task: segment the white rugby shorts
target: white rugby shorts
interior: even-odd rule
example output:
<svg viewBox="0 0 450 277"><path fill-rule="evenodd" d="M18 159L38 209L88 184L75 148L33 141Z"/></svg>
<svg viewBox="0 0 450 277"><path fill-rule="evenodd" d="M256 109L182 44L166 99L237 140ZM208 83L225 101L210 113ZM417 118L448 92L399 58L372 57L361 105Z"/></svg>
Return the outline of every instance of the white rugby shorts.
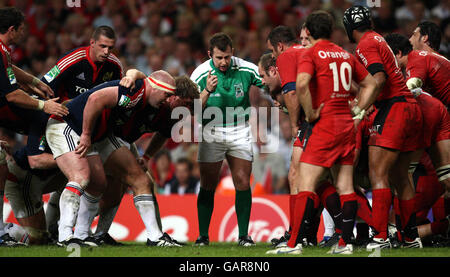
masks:
<svg viewBox="0 0 450 277"><path fill-rule="evenodd" d="M250 126L246 123L241 125L228 127L213 127L210 131L203 129L202 132L203 133L202 140L199 144L198 159L199 162L206 162L210 163L222 161L226 158L226 155L253 162L253 155L252 138Z"/></svg>

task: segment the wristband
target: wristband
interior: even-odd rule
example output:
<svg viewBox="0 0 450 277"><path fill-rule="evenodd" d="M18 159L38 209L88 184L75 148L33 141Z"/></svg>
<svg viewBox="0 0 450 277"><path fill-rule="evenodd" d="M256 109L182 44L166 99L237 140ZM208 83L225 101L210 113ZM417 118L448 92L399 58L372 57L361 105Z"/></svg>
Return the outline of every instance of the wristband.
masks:
<svg viewBox="0 0 450 277"><path fill-rule="evenodd" d="M206 90L208 94L210 94L215 93L213 91L209 91L207 87L205 87L205 91Z"/></svg>
<svg viewBox="0 0 450 277"><path fill-rule="evenodd" d="M361 110L358 106L359 112L360 113L355 114L355 117L354 115L353 120L358 120L356 119L362 120L364 117L366 113L366 111L365 110ZM354 110L356 110L355 108Z"/></svg>
<svg viewBox="0 0 450 277"><path fill-rule="evenodd" d="M38 100L38 105L37 110L42 111L44 110L45 102L42 100Z"/></svg>

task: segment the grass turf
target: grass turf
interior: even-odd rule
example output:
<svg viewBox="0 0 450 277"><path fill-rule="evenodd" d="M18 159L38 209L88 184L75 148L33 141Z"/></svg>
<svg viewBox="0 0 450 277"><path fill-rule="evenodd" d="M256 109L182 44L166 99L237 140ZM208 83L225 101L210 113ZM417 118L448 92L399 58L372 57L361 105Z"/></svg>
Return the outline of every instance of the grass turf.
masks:
<svg viewBox="0 0 450 277"><path fill-rule="evenodd" d="M79 253L81 257L187 257L192 258L205 257L278 257L284 255L266 255L265 252L271 249L268 243L258 243L257 246L248 248L238 247L236 243L213 243L207 247L195 247L192 242L181 248L164 248L148 247L141 243L127 243L123 246L119 247L82 247ZM72 250L55 246L32 246L30 247L13 247L15 248L0 247L0 257L67 257L76 253ZM450 257L450 248L424 248L422 249L398 249L382 250L379 256L384 257ZM312 248L305 248L302 255L297 255L294 257L335 257L326 253L329 249L314 247ZM377 253L367 252L365 249L355 248L354 254L349 257L369 257L369 255L376 256Z"/></svg>

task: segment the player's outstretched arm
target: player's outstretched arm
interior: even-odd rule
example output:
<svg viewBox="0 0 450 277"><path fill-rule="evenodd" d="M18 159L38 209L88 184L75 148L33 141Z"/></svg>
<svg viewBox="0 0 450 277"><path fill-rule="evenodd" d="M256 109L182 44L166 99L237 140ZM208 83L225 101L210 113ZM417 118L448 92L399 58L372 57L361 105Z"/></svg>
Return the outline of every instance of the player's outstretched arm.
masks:
<svg viewBox="0 0 450 277"><path fill-rule="evenodd" d="M80 155L81 157L85 157L91 145L91 138L93 130L95 123L101 114L104 109L108 108L112 108L117 105L118 97L118 87L108 87L97 91L91 94L88 99L83 113L83 127L82 132L79 143L75 151L75 153Z"/></svg>
<svg viewBox="0 0 450 277"><path fill-rule="evenodd" d="M49 99L50 97L54 97L54 93L52 89L46 84L41 81L41 80L30 74L26 72L14 65L12 67L15 75L19 83L26 86L30 88L30 90L32 93L45 99Z"/></svg>
<svg viewBox="0 0 450 277"><path fill-rule="evenodd" d="M58 168L55 160L52 154L46 153L41 153L43 154L32 156L28 156L28 158L29 164L31 169L37 169L42 170Z"/></svg>
<svg viewBox="0 0 450 277"><path fill-rule="evenodd" d="M45 101L36 99L30 96L22 90L18 89L6 95L7 102L13 103L19 107L27 109L31 109L44 111L45 113L62 117L68 115L68 109L64 106L58 103L57 100L60 98L56 98Z"/></svg>

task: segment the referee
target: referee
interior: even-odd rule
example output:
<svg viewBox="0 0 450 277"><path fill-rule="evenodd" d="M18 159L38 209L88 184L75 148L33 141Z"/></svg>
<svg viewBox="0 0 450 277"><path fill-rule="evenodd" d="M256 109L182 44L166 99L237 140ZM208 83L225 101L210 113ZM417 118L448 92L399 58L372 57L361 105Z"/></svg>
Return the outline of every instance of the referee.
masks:
<svg viewBox="0 0 450 277"><path fill-rule="evenodd" d="M204 118L208 114L214 114L213 119L202 119L202 125L204 129L198 155L201 179L201 186L197 201L199 228L200 235L196 242L197 246L209 245L209 227L214 206L214 194L219 181L219 176L223 161L226 158L230 168L236 192L235 204L239 231L239 246L251 246L256 245L248 234L248 229L252 203L250 184L250 179L253 157L251 134L248 121L250 116L250 90L252 86L263 87L261 78L258 74L258 68L254 64L233 56L233 50L232 41L229 36L223 33L218 33L212 36L208 53L210 59L199 66L192 74L191 78L200 88Z"/></svg>

